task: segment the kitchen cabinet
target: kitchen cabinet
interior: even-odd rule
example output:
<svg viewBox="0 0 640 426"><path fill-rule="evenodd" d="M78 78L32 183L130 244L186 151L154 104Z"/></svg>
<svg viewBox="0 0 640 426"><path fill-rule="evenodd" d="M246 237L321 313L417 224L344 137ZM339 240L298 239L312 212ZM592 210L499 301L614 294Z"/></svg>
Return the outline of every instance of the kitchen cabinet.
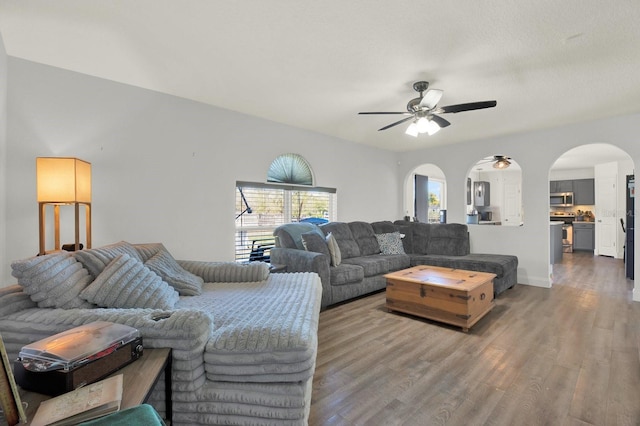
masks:
<svg viewBox="0 0 640 426"><path fill-rule="evenodd" d="M550 193L569 192L573 192L574 190L573 183L575 182L572 180L560 180L558 181L550 181Z"/></svg>
<svg viewBox="0 0 640 426"><path fill-rule="evenodd" d="M594 179L579 179L573 181L574 205L595 205L595 188Z"/></svg>
<svg viewBox="0 0 640 426"><path fill-rule="evenodd" d="M475 181L474 184L474 207L485 207L490 206L490 183L485 181Z"/></svg>
<svg viewBox="0 0 640 426"><path fill-rule="evenodd" d="M582 250L593 251L595 247L595 224L592 222L573 222L573 251Z"/></svg>
<svg viewBox="0 0 640 426"><path fill-rule="evenodd" d="M575 179L573 180L564 180L550 181L550 193L574 192L574 196L573 205L595 205L595 179Z"/></svg>

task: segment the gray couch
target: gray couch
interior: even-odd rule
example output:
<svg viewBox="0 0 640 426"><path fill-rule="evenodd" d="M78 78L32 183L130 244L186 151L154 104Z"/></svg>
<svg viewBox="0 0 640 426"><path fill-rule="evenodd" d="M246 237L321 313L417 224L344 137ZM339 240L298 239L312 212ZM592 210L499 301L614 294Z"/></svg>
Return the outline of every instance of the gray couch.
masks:
<svg viewBox="0 0 640 426"><path fill-rule="evenodd" d="M316 274L270 274L266 263L241 264L174 260L162 244L131 244L121 243L74 253L60 252L12 262L12 270L19 284L0 288L0 332L11 359L16 359L21 348L25 345L68 329L95 321L107 321L129 325L139 330L146 348L172 347L172 391L173 425L307 425L317 350L317 331L320 308L321 282ZM159 413L165 414L164 379L160 378L149 400ZM101 287L96 293L92 292L94 286Z"/></svg>
<svg viewBox="0 0 640 426"><path fill-rule="evenodd" d="M385 221L371 223L357 221L349 223L332 222L318 226L306 223L291 223L279 226L274 232L276 246L271 251L271 263L287 265L287 272L317 272L323 285L322 308L386 288L386 273L418 265L427 265L494 273L494 297L517 284L518 257L510 255L470 253L470 244L467 226L463 224L430 224L400 221L393 222ZM326 236L331 232L339 248L341 262L337 265L332 265L331 254L322 249L314 251L305 249L303 237L315 233ZM402 248L398 250L381 249L381 235L400 234Z"/></svg>

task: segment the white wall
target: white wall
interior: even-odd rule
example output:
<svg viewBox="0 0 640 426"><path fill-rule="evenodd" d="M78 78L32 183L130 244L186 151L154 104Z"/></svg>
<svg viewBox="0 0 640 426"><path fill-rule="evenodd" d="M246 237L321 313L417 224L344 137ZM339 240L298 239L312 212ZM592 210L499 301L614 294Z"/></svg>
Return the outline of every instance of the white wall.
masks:
<svg viewBox="0 0 640 426"><path fill-rule="evenodd" d="M449 194L447 215L450 222L465 223L465 183L468 172L477 159L498 153L507 155L515 159L522 169L522 193L524 217L523 227L470 226L472 251L488 253L508 253L517 255L519 259L518 281L522 283L546 287L550 287L549 267L548 197L549 171L556 159L568 150L577 146L593 143L609 143L627 152L635 164L640 164L640 144L637 139L640 132L640 115L636 114L573 125L492 139L480 140L404 153L400 155L401 186L404 179L417 165L428 162L438 165L446 175ZM636 290L634 294L634 300L640 300L640 293ZM639 264L639 255L635 255L635 265ZM636 254L640 244L636 242Z"/></svg>
<svg viewBox="0 0 640 426"><path fill-rule="evenodd" d="M93 163L93 247L121 240L136 242L161 241L179 259L232 260L234 245L234 205L236 180L265 182L269 164L280 154L294 152L306 158L313 169L317 186L337 188L339 221L359 220L372 221L399 218L402 195L396 192L398 171L395 154L191 101L31 62L9 56L8 135L8 174L7 245L11 247L11 260L35 255L38 250L38 227L35 191L35 158L41 156L74 156ZM72 234L62 238L64 243L72 240ZM74 219L63 216L61 221Z"/></svg>
<svg viewBox="0 0 640 426"><path fill-rule="evenodd" d="M7 236L6 206L8 205L6 192L7 164L7 157L6 153L7 149L6 137L7 121L7 83L8 59L1 34L0 36L0 280L0 284L7 281L10 274L9 261L6 234Z"/></svg>
<svg viewBox="0 0 640 426"><path fill-rule="evenodd" d="M8 61L7 135L5 247L11 247L11 259L3 261L6 279L8 261L36 254L38 241L35 193L35 158L39 156L76 156L93 163L93 246L124 239L135 242L162 241L178 258L231 260L233 255L235 180L264 181L269 163L281 153L294 152L306 157L314 170L317 185L338 188L338 221L398 219L404 215L404 184L410 173L421 164L435 163L446 175L448 190L448 222L466 222L466 177L477 159L500 153L514 158L522 169L524 227L470 226L473 252L516 254L519 258L519 283L550 287L549 270L548 194L549 169L556 159L569 149L588 143L610 143L628 152L635 163L640 165L640 148L636 135L640 134L640 115L624 116L529 133L396 154L367 147L202 104L10 57ZM640 301L640 292L636 291L633 298Z"/></svg>

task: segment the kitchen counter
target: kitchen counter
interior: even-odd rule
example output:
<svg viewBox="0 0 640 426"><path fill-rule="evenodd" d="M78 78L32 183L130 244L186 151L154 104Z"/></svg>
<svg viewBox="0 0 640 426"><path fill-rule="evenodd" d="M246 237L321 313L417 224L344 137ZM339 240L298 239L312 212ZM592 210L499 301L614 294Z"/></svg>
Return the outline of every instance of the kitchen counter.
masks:
<svg viewBox="0 0 640 426"><path fill-rule="evenodd" d="M499 221L484 221L480 220L478 223L478 224L485 225L501 225L501 222Z"/></svg>
<svg viewBox="0 0 640 426"><path fill-rule="evenodd" d="M550 221L550 264L558 263L562 262L563 255L562 234L562 226L564 223L560 221Z"/></svg>

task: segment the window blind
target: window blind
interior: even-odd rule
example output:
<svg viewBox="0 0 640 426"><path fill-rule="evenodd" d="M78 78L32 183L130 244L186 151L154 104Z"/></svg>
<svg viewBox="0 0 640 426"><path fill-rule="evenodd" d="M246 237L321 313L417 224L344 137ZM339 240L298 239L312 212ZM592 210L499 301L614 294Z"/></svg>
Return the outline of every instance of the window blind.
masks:
<svg viewBox="0 0 640 426"><path fill-rule="evenodd" d="M337 220L337 203L336 190L332 188L306 187L297 185L287 185L244 182L236 182L235 212L236 218L235 258L237 262L252 261L270 261L270 250L275 244L273 233L276 227L284 223L306 221L314 222L331 221Z"/></svg>

